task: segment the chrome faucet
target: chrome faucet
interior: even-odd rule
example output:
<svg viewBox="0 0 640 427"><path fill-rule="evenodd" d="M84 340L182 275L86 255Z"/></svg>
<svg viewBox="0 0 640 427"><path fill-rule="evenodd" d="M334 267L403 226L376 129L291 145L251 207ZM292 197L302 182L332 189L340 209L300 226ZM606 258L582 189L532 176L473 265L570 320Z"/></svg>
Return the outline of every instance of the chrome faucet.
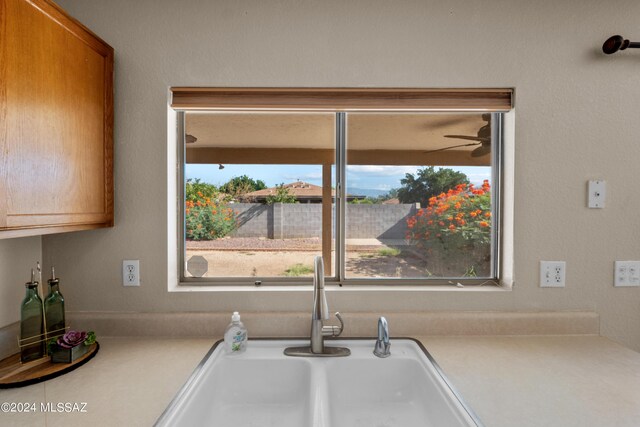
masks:
<svg viewBox="0 0 640 427"><path fill-rule="evenodd" d="M385 317L380 317L378 323L378 336L373 353L376 357L385 358L390 356L390 343L388 325L387 321Z"/></svg>
<svg viewBox="0 0 640 427"><path fill-rule="evenodd" d="M324 326L323 322L329 319L329 313L324 286L324 275L323 258L317 255L314 260L313 293L313 305L309 347L291 347L284 350L285 355L294 356L346 356L350 354L350 349L341 347L330 347L324 345L324 336L339 337L344 330L344 322L339 312L334 313L340 323L340 326Z"/></svg>
<svg viewBox="0 0 640 427"><path fill-rule="evenodd" d="M340 323L340 327L334 326L324 326L322 321L330 319L324 286L324 273L323 258L317 255L314 260L314 266L313 289L314 289L312 319L310 338L312 353L324 353L324 336L330 336L337 337L342 333L344 326L342 318L339 312L334 313Z"/></svg>

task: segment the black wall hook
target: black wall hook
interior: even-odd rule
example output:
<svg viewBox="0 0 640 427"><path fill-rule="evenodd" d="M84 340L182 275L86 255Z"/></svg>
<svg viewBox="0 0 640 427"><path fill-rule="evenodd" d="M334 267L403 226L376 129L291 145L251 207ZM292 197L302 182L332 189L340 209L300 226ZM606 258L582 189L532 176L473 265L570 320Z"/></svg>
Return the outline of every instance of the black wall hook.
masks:
<svg viewBox="0 0 640 427"><path fill-rule="evenodd" d="M628 48L640 48L640 42L631 42L619 35L614 35L605 41L603 45L602 49L605 54L612 54L620 50L624 50Z"/></svg>

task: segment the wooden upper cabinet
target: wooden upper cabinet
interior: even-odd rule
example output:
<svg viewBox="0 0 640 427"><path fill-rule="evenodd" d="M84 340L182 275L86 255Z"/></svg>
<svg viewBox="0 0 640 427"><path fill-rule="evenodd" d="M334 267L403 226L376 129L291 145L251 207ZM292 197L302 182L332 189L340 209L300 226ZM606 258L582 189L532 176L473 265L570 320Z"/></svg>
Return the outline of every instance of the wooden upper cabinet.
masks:
<svg viewBox="0 0 640 427"><path fill-rule="evenodd" d="M52 2L45 0L0 0L0 238L55 233L113 226L113 49Z"/></svg>

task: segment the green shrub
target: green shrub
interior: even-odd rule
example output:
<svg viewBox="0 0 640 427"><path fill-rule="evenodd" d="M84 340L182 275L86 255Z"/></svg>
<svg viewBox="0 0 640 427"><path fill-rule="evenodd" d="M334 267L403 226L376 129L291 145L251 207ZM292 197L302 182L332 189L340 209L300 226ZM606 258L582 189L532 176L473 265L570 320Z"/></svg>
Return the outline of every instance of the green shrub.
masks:
<svg viewBox="0 0 640 427"><path fill-rule="evenodd" d="M185 201L197 202L199 200L204 200L204 198L217 199L220 193L216 186L212 184L202 182L197 178L195 179L187 179L185 187Z"/></svg>
<svg viewBox="0 0 640 427"><path fill-rule="evenodd" d="M214 240L225 236L236 230L237 226L237 220L235 211L219 200L217 189L210 184L201 183L197 179L194 183L187 182L187 188L185 206L185 226L186 238L192 240Z"/></svg>
<svg viewBox="0 0 640 427"><path fill-rule="evenodd" d="M457 274L474 275L477 270L485 270L488 265L487 261L490 257L491 237L491 197L489 181L484 181L482 188L476 188L472 185L460 184L446 193L429 198L427 207L419 210L415 215L407 219L408 231L406 237L416 246L425 250L427 255L433 260L439 259L451 265L459 264L456 269L461 270ZM459 266L464 263L464 267Z"/></svg>

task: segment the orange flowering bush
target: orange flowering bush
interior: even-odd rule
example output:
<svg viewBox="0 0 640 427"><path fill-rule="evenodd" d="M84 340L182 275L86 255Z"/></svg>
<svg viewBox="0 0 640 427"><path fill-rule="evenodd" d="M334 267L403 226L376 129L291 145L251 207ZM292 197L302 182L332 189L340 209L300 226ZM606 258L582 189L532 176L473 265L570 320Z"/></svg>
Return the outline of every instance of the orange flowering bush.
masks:
<svg viewBox="0 0 640 427"><path fill-rule="evenodd" d="M481 262L488 259L490 253L491 231L491 191L489 181L485 180L480 188L476 188L473 184L460 184L446 193L442 193L436 197L431 197L426 208L419 209L415 215L407 219L408 230L405 237L418 247L426 249L429 254L437 253L444 258L456 257L463 253L474 254L472 262Z"/></svg>
<svg viewBox="0 0 640 427"><path fill-rule="evenodd" d="M211 240L223 237L234 231L237 227L237 221L235 211L214 197L207 197L202 191L196 191L190 199L185 201L185 228L187 239L196 240Z"/></svg>

